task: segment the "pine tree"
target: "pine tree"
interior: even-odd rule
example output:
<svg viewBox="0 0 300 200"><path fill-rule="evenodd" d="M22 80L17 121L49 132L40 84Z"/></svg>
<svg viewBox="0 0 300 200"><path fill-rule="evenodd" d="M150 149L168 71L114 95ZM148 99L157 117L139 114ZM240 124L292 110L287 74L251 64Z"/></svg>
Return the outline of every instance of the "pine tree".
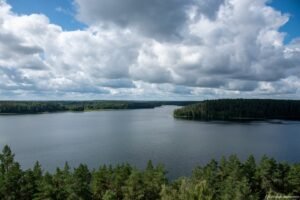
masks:
<svg viewBox="0 0 300 200"><path fill-rule="evenodd" d="M145 189L145 185L144 185L142 173L136 170L134 170L129 177L123 189L124 195L124 199L127 200L133 200L131 199L139 200L144 199Z"/></svg>
<svg viewBox="0 0 300 200"><path fill-rule="evenodd" d="M56 193L55 184L54 184L52 175L49 173L47 171L40 181L37 188L37 192L34 195L34 200L48 200L57 199L56 197Z"/></svg>
<svg viewBox="0 0 300 200"><path fill-rule="evenodd" d="M97 200L101 200L103 197L106 191L107 189L108 191L109 179L110 174L108 169L105 165L101 167L96 171L92 173L93 178L92 179L92 189L93 199Z"/></svg>
<svg viewBox="0 0 300 200"><path fill-rule="evenodd" d="M296 164L292 166L290 170L287 179L288 177L289 186L289 190L292 194L300 196L300 164Z"/></svg>
<svg viewBox="0 0 300 200"><path fill-rule="evenodd" d="M12 153L10 148L6 145L5 145L3 149L2 154L0 154L0 198L3 199L20 199L22 194L21 194L22 172L19 163L15 162L14 159L14 154Z"/></svg>
<svg viewBox="0 0 300 200"><path fill-rule="evenodd" d="M91 199L91 190L90 186L91 180L91 174L87 166L82 164L80 164L78 168L75 168L72 180L72 189L73 197L75 196L79 199Z"/></svg>

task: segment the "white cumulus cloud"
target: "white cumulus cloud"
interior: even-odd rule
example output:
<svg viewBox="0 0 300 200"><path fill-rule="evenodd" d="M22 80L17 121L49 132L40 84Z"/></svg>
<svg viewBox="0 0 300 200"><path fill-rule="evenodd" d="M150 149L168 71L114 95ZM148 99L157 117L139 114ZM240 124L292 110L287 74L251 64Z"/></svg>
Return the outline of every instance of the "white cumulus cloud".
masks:
<svg viewBox="0 0 300 200"><path fill-rule="evenodd" d="M50 23L48 17L42 14L20 15L13 12L10 5L3 0L0 0L0 95L4 98L41 98L71 98L87 99L91 98L158 99L193 99L233 97L299 98L300 70L300 40L296 39L288 44L284 43L285 33L278 31L289 19L288 15L283 14L268 5L266 0L215 0L211 1L199 0L168 0L164 1L132 0L117 1L113 0L74 0L77 7L77 19L87 24L87 29L72 31L64 31L62 27Z"/></svg>

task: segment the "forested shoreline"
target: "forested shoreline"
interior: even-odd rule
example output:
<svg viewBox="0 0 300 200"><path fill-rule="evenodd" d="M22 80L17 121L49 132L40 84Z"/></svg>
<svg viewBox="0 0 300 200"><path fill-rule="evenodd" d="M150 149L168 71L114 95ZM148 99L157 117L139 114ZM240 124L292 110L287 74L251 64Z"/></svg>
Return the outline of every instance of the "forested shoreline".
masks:
<svg viewBox="0 0 300 200"><path fill-rule="evenodd" d="M62 200L69 199L75 200L78 199L112 200L116 199L137 200L141 199L150 200L158 199L167 200L188 200L209 199L213 200L224 199L232 200L247 199L265 199L267 195L272 196L300 196L300 163L296 164L290 164L279 162L271 158L265 156L257 163L252 155L246 161L242 162L234 155L227 158L223 158L218 162L213 160L204 166L196 167L190 177L184 177L171 181L166 178L166 171L163 165L154 166L150 160L144 170L140 170L128 164L123 164L115 166L100 166L98 169L90 170L87 165L81 164L72 170L67 162L63 168L57 168L54 173L43 172L41 165L37 162L32 169L22 170L18 162L14 161L14 155L9 146L4 146L0 158L0 199L19 199L28 200L33 199L37 200L48 199Z"/></svg>
<svg viewBox="0 0 300 200"><path fill-rule="evenodd" d="M240 121L263 120L270 120L274 119L285 120L300 120L300 100L285 100L263 99L219 99L217 100L207 100L194 104L185 106L174 111L174 117L177 118L197 120L217 120Z"/></svg>
<svg viewBox="0 0 300 200"><path fill-rule="evenodd" d="M164 105L175 105L182 106L194 103L190 101L110 101L101 100L97 101L0 101L0 114L34 114L54 112L77 111L75 112L91 111L95 110L116 109L138 109L153 108Z"/></svg>

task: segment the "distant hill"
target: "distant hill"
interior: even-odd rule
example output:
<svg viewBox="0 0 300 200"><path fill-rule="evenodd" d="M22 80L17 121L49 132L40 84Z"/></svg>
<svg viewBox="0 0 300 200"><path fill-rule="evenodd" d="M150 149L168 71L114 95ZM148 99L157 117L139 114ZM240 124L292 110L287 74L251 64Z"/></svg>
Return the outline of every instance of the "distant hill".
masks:
<svg viewBox="0 0 300 200"><path fill-rule="evenodd" d="M89 111L93 110L116 109L138 109L153 108L164 105L175 105L182 106L195 103L196 102L180 101L122 101L100 100L94 101L0 101L0 114L34 114L52 112L75 111Z"/></svg>
<svg viewBox="0 0 300 200"><path fill-rule="evenodd" d="M300 100L284 100L262 99L220 99L218 100L207 100L200 102L196 104L188 105L174 111L174 117L177 118L197 120L224 120L228 121L241 120L267 120L272 119L295 120L300 120Z"/></svg>

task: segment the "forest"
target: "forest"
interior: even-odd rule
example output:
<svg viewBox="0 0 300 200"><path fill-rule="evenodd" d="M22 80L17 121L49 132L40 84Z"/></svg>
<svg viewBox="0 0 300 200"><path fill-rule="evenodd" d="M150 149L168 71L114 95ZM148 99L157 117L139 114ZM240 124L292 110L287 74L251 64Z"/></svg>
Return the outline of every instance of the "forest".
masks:
<svg viewBox="0 0 300 200"><path fill-rule="evenodd" d="M229 120L227 121L236 120L240 121L247 120L270 120L274 119L291 120L300 120L300 100L285 100L263 99L220 99L218 100L207 100L194 104L185 106L174 111L174 117L177 118L189 119L198 120Z"/></svg>
<svg viewBox="0 0 300 200"><path fill-rule="evenodd" d="M284 198L291 197L295 199L300 195L300 163L291 164L280 162L265 156L257 163L252 155L243 162L239 160L237 156L233 155L227 158L223 157L219 162L212 160L204 166L196 167L190 177L182 177L171 181L167 179L167 173L163 165L159 164L154 166L150 160L145 169L140 170L128 164L124 164L113 166L102 165L97 169L90 170L87 165L81 164L75 168L71 168L67 162L63 168L57 168L54 173L45 172L37 161L32 169L22 170L21 166L15 159L10 147L6 145L0 154L0 199L15 200L43 200L47 199L60 200L83 200L87 199L102 200L113 200L117 199L134 200L153 200L157 199L168 200L245 200L265 199L267 197L280 197Z"/></svg>
<svg viewBox="0 0 300 200"><path fill-rule="evenodd" d="M101 101L0 101L0 114L35 114L42 113L70 111L87 111L109 109L136 109L153 108L164 105L178 105L182 106L194 103L196 102L170 101L107 101L103 100Z"/></svg>

